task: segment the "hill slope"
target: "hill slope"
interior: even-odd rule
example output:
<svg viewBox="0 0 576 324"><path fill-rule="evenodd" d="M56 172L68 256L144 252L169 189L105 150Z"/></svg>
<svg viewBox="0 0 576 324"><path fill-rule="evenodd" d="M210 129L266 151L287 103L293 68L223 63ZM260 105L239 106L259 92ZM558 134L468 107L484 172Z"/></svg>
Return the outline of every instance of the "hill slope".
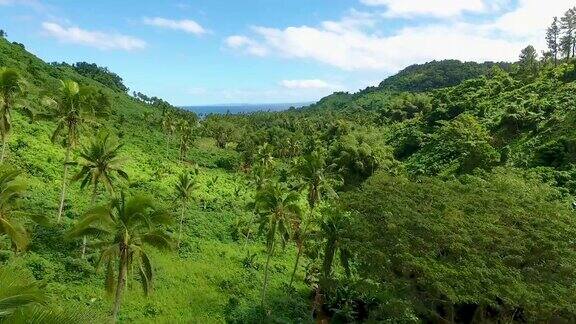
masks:
<svg viewBox="0 0 576 324"><path fill-rule="evenodd" d="M99 127L86 129L82 134L81 144L86 146L99 130L106 130L118 138L123 145L120 155L126 158L125 169L130 178L128 182L117 181L117 191L124 190L132 194L142 192L153 196L154 200L170 211L174 208L174 187L178 175L199 165L198 186L192 207L184 214L191 229L184 236L180 251L171 253L152 252L152 260L156 276L154 292L148 297L143 296L136 277L130 280L119 320L129 322L222 322L229 318L239 319L256 314L255 305L259 305L262 273L254 270L263 263L262 245L258 242L247 244L234 238L232 229L240 216L246 215L244 207L251 194L245 183L245 175L219 168L220 161L235 157L235 152L217 148L213 140L201 137L195 146L189 150L184 163L180 162L177 135L168 136L162 132L161 117L164 109L172 109L162 102L149 104L129 96L118 87L112 88L77 72L75 68L66 64L47 64L25 50L23 46L0 38L0 65L18 69L25 82L26 96L24 105L38 112L42 110L40 102L42 95L57 93L60 79L72 79L83 85L93 86L109 98L112 112L109 118L99 120ZM63 233L90 207L90 193L80 189L79 183L70 183L63 223L44 226L29 224L33 232L32 244L27 254L15 255L10 252L2 252L0 263L14 266L20 271L29 271L36 279L45 281L54 305L64 309L89 309L95 318L104 318L109 314L111 302L103 290L104 273L94 268L98 256L90 250L88 260L80 260L79 241L62 241ZM9 142L8 162L23 171L28 187L25 203L27 213L43 215L52 220L56 218L65 150L60 143L52 143L50 139L56 125L53 121L29 121L21 109L13 112L13 133ZM271 301L280 291L280 284L287 281L292 260L289 256L273 259L276 275L272 277L270 287ZM297 318L307 312L298 310L304 299L296 292L293 301L279 301L273 304L279 317L286 316ZM10 250L9 241L0 236L0 250ZM98 203L106 203L107 195L102 189ZM189 113L173 109L173 114L193 117ZM73 151L73 160L77 161L80 147ZM249 263L245 260L247 253L254 254ZM74 166L70 173L75 174L80 168Z"/></svg>

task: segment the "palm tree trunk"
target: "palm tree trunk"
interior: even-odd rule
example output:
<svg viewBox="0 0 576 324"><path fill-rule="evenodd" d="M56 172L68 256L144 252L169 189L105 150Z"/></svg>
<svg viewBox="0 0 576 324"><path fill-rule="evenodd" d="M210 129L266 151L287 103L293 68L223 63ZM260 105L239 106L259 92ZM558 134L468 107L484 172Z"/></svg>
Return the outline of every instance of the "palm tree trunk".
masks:
<svg viewBox="0 0 576 324"><path fill-rule="evenodd" d="M61 191L60 200L60 204L58 214L57 221L60 222L62 216L64 205L64 204L66 193L67 176L68 172L68 166L70 155L71 149L71 145L72 144L68 143L65 156L64 166L64 170L63 174Z"/></svg>
<svg viewBox="0 0 576 324"><path fill-rule="evenodd" d="M115 322L120 309L121 300L123 291L126 285L127 266L128 260L128 250L125 245L121 245L120 250L120 259L118 280L116 290L115 296L115 300L112 312L113 321Z"/></svg>
<svg viewBox="0 0 576 324"><path fill-rule="evenodd" d="M289 287L292 288L293 281L296 273L301 255L303 250L304 244L304 239L306 236L307 230L311 220L313 216L314 204L315 203L311 203L310 215L309 217L310 221L306 224L300 234L300 240L297 244L298 248L298 252L293 271L292 273Z"/></svg>
<svg viewBox="0 0 576 324"><path fill-rule="evenodd" d="M83 236L83 240L81 252L81 258L84 259L85 259L86 250L87 242L87 237L85 236ZM97 182L94 183L93 190L91 200L91 206L94 206L96 200L97 194Z"/></svg>
<svg viewBox="0 0 576 324"><path fill-rule="evenodd" d="M8 144L8 135L4 135L2 139L2 146L0 158L0 163L3 163L5 158L5 155L6 147Z"/></svg>
<svg viewBox="0 0 576 324"><path fill-rule="evenodd" d="M182 238L183 226L185 210L186 204L183 204L181 210L180 222L179 227L179 234L177 247L179 248L181 243Z"/></svg>
<svg viewBox="0 0 576 324"><path fill-rule="evenodd" d="M299 262L303 249L303 242L299 242L301 243L298 243L298 251L295 263L294 268L292 273L290 282L289 287L292 288L293 283L296 271L297 271L298 266Z"/></svg>
<svg viewBox="0 0 576 324"><path fill-rule="evenodd" d="M327 243L324 253L324 258L322 267L323 273L322 275L324 280L327 281L329 280L332 268L334 257L336 253L336 244L335 240L330 239Z"/></svg>
<svg viewBox="0 0 576 324"><path fill-rule="evenodd" d="M165 158L168 159L169 143L169 136L170 135L166 134L166 141L165 145L166 143L165 152Z"/></svg>
<svg viewBox="0 0 576 324"><path fill-rule="evenodd" d="M268 254L265 269L265 274L263 286L262 295L261 306L264 307L264 303L266 295L267 287L269 276L269 266L271 258L274 252L275 242L275 240L273 240L272 244L268 252Z"/></svg>
<svg viewBox="0 0 576 324"><path fill-rule="evenodd" d="M250 236L252 231L252 226L254 222L254 220L256 216L254 215L252 215L252 216L249 223L248 228L248 232L246 236L245 246L244 249L247 250Z"/></svg>

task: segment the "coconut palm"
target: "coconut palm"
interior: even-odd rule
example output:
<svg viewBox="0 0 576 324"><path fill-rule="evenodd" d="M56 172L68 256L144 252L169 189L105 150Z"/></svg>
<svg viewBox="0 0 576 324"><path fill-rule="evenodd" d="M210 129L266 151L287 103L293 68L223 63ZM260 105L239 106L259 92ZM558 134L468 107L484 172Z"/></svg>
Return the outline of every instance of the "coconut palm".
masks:
<svg viewBox="0 0 576 324"><path fill-rule="evenodd" d="M108 133L101 133L91 142L90 146L84 148L80 154L81 161L80 162L81 170L74 176L73 181L81 181L82 190L88 186L92 187L91 201L93 205L96 201L99 184L103 183L106 190L110 193L114 193L113 173L128 181L128 174L122 170L125 159L119 156L122 145L117 143Z"/></svg>
<svg viewBox="0 0 576 324"><path fill-rule="evenodd" d="M135 196L127 199L122 192L119 198L115 198L107 205L94 208L86 213L67 234L67 238L74 238L92 234L98 241L94 245L100 247L101 251L98 265L104 264L106 268L105 285L108 293L115 293L115 297L112 312L113 319L116 319L120 309L123 291L125 287L129 269L134 263L137 267L141 280L142 287L145 294L150 293L153 277L152 265L146 250L146 245L163 249L172 248L172 239L162 227L172 221L168 214L158 209L150 198L143 196ZM114 268L115 264L118 268L117 274Z"/></svg>
<svg viewBox="0 0 576 324"><path fill-rule="evenodd" d="M254 185L256 190L261 190L268 182L272 178L274 171L275 161L272 152L273 148L267 143L265 143L257 148L257 151L254 155L254 163L251 174L251 184Z"/></svg>
<svg viewBox="0 0 576 324"><path fill-rule="evenodd" d="M185 172L179 176L178 181L175 188L176 190L176 198L180 201L181 205L181 213L179 223L178 246L179 247L181 242L183 229L184 217L188 204L193 197L193 193L197 188L197 183L195 177L189 173Z"/></svg>
<svg viewBox="0 0 576 324"><path fill-rule="evenodd" d="M66 189L71 150L77 145L82 128L87 124L95 122L94 117L104 114L107 110L110 104L105 96L101 93L90 87L82 87L74 81L68 80L61 81L60 94L58 98L46 98L44 102L49 111L41 115L42 118L55 120L57 125L52 135L52 141L56 142L58 138L62 135L64 136L66 149L58 215L56 220L60 221L63 211L66 194Z"/></svg>
<svg viewBox="0 0 576 324"><path fill-rule="evenodd" d="M327 212L327 214L319 223L318 239L323 245L323 256L321 277L324 282L328 282L331 277L335 257L339 255L340 262L347 275L350 275L350 264L351 252L346 245L346 239L350 230L351 224L350 216L346 213L338 210L332 209Z"/></svg>
<svg viewBox="0 0 576 324"><path fill-rule="evenodd" d="M5 68L0 68L0 135L2 142L2 147L0 155L0 163L4 162L6 148L12 124L11 123L11 110L14 108L16 99L18 95L22 94L23 90L21 79L17 71L13 69Z"/></svg>
<svg viewBox="0 0 576 324"><path fill-rule="evenodd" d="M180 161L184 161L185 157L193 142L194 136L192 124L189 121L183 120L178 124L178 128L180 133L180 143L179 147L180 153Z"/></svg>
<svg viewBox="0 0 576 324"><path fill-rule="evenodd" d="M110 194L114 193L113 174L117 174L120 177L127 180L129 175L121 169L125 160L119 156L119 152L122 146L115 141L108 133L101 133L91 142L90 146L84 148L80 154L81 162L80 160L81 170L74 176L73 181L81 181L82 190L88 186L92 186L91 202L92 206L96 201L99 184L103 183L106 189ZM86 237L84 237L82 247L82 259L85 255L86 245Z"/></svg>
<svg viewBox="0 0 576 324"><path fill-rule="evenodd" d="M17 211L19 199L21 198L25 191L26 186L24 182L18 179L20 171L4 168L0 170L0 235L3 234L8 236L16 250L20 251L26 249L29 243L29 238L26 230L18 218L24 215Z"/></svg>
<svg viewBox="0 0 576 324"><path fill-rule="evenodd" d="M308 274L308 280L313 284L313 288L315 292L314 302L312 308L312 314L319 310L321 316L324 299L324 294L327 290L331 282L335 257L339 256L340 263L344 270L346 275L350 276L350 261L352 253L347 244L347 239L351 226L351 222L350 215L334 208L327 208L324 213L324 217L316 221L318 225L315 230L311 235L314 239L314 253L315 257L311 270ZM318 268L314 265L319 263Z"/></svg>
<svg viewBox="0 0 576 324"><path fill-rule="evenodd" d="M308 234L308 228L312 221L315 207L322 201L324 195L332 196L336 196L333 186L334 182L330 176L327 166L324 152L319 150L315 150L306 155L300 160L295 169L297 175L301 177L302 183L307 189L307 200L309 208L309 212L308 217L300 222L295 223L294 234L294 238L298 251L290 282L290 288L293 282Z"/></svg>
<svg viewBox="0 0 576 324"><path fill-rule="evenodd" d="M295 221L300 218L302 212L299 204L300 196L297 192L289 190L286 185L275 183L273 184L268 184L256 193L254 206L259 215L260 231L266 233L267 260L265 267L265 274L262 292L262 306L264 306L269 275L269 268L270 260L274 253L277 239L279 237L283 245L290 239L290 231Z"/></svg>
<svg viewBox="0 0 576 324"><path fill-rule="evenodd" d="M170 139L173 135L175 133L176 129L177 126L173 116L168 112L166 112L163 117L162 122L162 128L166 136L166 142L165 157L168 158L168 153L169 149Z"/></svg>

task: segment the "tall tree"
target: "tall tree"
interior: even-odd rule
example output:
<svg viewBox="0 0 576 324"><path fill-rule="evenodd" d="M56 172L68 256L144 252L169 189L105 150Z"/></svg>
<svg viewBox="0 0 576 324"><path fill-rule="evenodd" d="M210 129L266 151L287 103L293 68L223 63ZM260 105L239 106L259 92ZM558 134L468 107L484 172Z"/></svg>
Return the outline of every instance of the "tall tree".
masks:
<svg viewBox="0 0 576 324"><path fill-rule="evenodd" d="M318 229L314 234L316 242L321 252L317 251L317 256L322 258L318 284L315 287L315 295L312 312L318 311L322 312L322 306L324 302L324 296L331 285L334 261L338 255L340 263L345 272L346 276L350 276L350 262L352 254L351 250L348 248L347 243L352 222L349 214L332 207L326 209L325 215L318 222Z"/></svg>
<svg viewBox="0 0 576 324"><path fill-rule="evenodd" d="M264 281L262 291L262 298L261 305L264 306L269 276L269 271L270 261L275 252L276 242L279 237L283 245L290 239L290 231L293 225L302 215L302 211L299 204L300 196L297 192L289 190L285 184L270 183L257 192L255 199L255 207L259 215L260 231L266 234L267 259L265 267Z"/></svg>
<svg viewBox="0 0 576 324"><path fill-rule="evenodd" d="M4 162L6 148L12 125L11 120L11 110L14 108L16 99L18 95L22 94L23 90L21 78L16 70L7 68L0 68L0 136L2 140L2 147L0 155L0 163Z"/></svg>
<svg viewBox="0 0 576 324"><path fill-rule="evenodd" d="M336 194L333 188L333 182L329 174L325 157L326 152L316 149L302 158L296 168L296 173L302 178L303 184L307 189L307 199L309 210L309 216L301 221L296 223L293 229L294 233L293 237L298 250L296 259L290 282L291 288L308 234L308 230L310 225L313 220L314 211L316 207L322 200L324 194L335 196Z"/></svg>
<svg viewBox="0 0 576 324"><path fill-rule="evenodd" d="M153 273L152 265L146 249L146 244L162 249L168 249L172 247L172 239L164 230L163 225L169 224L171 220L170 216L156 207L150 198L143 196L127 198L122 193L119 198L115 198L107 205L94 208L86 213L67 234L67 238L74 238L92 234L98 241L95 245L101 247L101 252L98 265L105 264L106 269L105 284L107 292L115 295L112 311L112 316L115 320L119 312L129 269L135 264L139 273L143 290L145 294L149 293L152 287ZM118 265L117 274L114 268L114 264Z"/></svg>
<svg viewBox="0 0 576 324"><path fill-rule="evenodd" d="M25 191L26 186L24 182L18 179L20 171L4 168L0 170L0 234L4 234L8 236L16 250L19 251L26 249L29 243L29 237L23 224L18 219L23 215L18 210L18 203Z"/></svg>
<svg viewBox="0 0 576 324"><path fill-rule="evenodd" d="M560 24L562 35L560 42L560 47L563 55L568 59L574 57L574 53L576 46L576 7L568 10L560 20Z"/></svg>
<svg viewBox="0 0 576 324"><path fill-rule="evenodd" d="M554 65L557 65L558 55L560 48L559 40L561 35L561 32L558 17L554 17L553 22L547 30L546 39L548 48L552 56L554 61Z"/></svg>
<svg viewBox="0 0 576 324"><path fill-rule="evenodd" d="M106 96L90 87L82 87L74 81L70 80L62 80L60 88L60 95L54 99L49 98L44 101L49 110L47 113L40 115L44 118L55 120L57 125L52 135L52 141L56 142L59 137L63 135L66 149L59 206L57 220L60 221L63 212L66 194L68 174L68 169L70 162L70 155L73 148L77 145L82 128L87 124L96 122L94 117L101 115L106 114L110 104Z"/></svg>
<svg viewBox="0 0 576 324"><path fill-rule="evenodd" d="M521 51L519 58L519 72L522 77L529 78L535 77L537 75L539 67L538 64L538 55L535 49L531 44Z"/></svg>
<svg viewBox="0 0 576 324"><path fill-rule="evenodd" d="M350 264L351 251L347 248L345 243L348 231L350 230L351 222L349 215L341 211L335 210L331 210L320 222L320 229L319 233L320 241L324 243L322 269L322 280L329 281L332 275L333 266L335 257L339 255L340 262L347 275L350 275Z"/></svg>
<svg viewBox="0 0 576 324"><path fill-rule="evenodd" d="M4 30L0 29L0 38L6 38L7 36L7 34Z"/></svg>
<svg viewBox="0 0 576 324"><path fill-rule="evenodd" d="M94 140L92 140L90 146L84 148L80 154L81 161L80 162L81 170L73 177L73 181L81 181L81 189L92 186L91 204L94 205L97 197L99 184L103 183L105 188L110 194L114 193L113 175L115 174L124 179L128 180L128 174L122 170L125 159L119 156L119 152L123 145L117 143L108 133L100 133ZM86 237L83 237L82 252L82 259L85 255L86 245Z"/></svg>
<svg viewBox="0 0 576 324"><path fill-rule="evenodd" d="M166 138L166 140L165 157L168 158L168 154L170 142L171 138L176 130L176 122L174 121L174 117L168 112L166 112L163 117L162 122L162 128L165 134Z"/></svg>
<svg viewBox="0 0 576 324"><path fill-rule="evenodd" d="M180 203L181 213L179 223L178 248L180 246L182 237L183 228L185 212L187 208L189 203L193 197L193 193L197 188L197 183L195 177L189 173L185 172L179 176L178 181L176 185L176 196Z"/></svg>
<svg viewBox="0 0 576 324"><path fill-rule="evenodd" d="M180 156L180 161L184 161L188 151L190 148L194 140L194 134L193 123L187 120L181 120L178 124L178 128L180 135L180 142L179 146Z"/></svg>

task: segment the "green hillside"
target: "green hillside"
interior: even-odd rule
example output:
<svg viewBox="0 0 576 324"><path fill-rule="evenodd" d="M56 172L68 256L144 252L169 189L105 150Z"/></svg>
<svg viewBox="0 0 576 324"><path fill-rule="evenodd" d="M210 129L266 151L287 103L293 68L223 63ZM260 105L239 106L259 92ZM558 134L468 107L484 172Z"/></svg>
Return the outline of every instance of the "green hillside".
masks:
<svg viewBox="0 0 576 324"><path fill-rule="evenodd" d="M41 98L46 93L57 93L59 79L72 79L83 85L93 86L110 100L112 114L82 132L81 144L74 152L72 160L77 162L81 146L87 146L99 131L105 130L116 136L123 145L120 155L126 158L124 169L129 176L129 181L115 180L116 192L123 190L131 194L146 193L168 210L173 209L177 179L180 174L198 168L197 187L192 205L185 215L190 228L186 233L178 252L152 252L155 273L154 292L148 297L143 296L136 277L129 280L120 320L142 322L222 322L230 318L241 319L245 316L255 316L259 304L262 258L250 258L253 253L260 254L264 248L258 243L248 243L231 234L238 218L246 214L245 205L253 194L246 186L247 177L241 173L228 171L217 166L236 156L235 152L217 148L213 140L200 137L189 151L183 163L179 161L179 135L166 136L161 127L163 110L174 110L172 118L195 119L193 114L165 107L165 103L147 104L79 74L70 66L59 64L46 64L25 50L23 46L0 39L0 65L17 69L25 83L26 97L21 100L22 105L41 114ZM107 317L111 302L104 292L104 268L96 269L97 251L92 249L85 261L80 258L80 240L63 240L64 233L90 206L91 189L80 190L80 182L70 183L62 223L56 223L65 149L60 141L52 144L51 137L57 124L37 118L32 123L23 109L16 109L12 114L13 122L7 157L8 164L24 172L21 177L29 184L21 208L27 213L48 217L49 224L37 225L26 221L32 235L31 244L25 254L11 252L10 241L2 235L0 242L2 264L46 283L46 291L51 295L50 304L61 309L83 309L101 320ZM297 318L307 313L297 311L304 306L305 296L295 291L292 298L279 302L273 301L286 290L281 286L288 279L293 251L289 250L273 261L275 276L271 279L270 294L278 317ZM107 194L102 186L98 203L105 203ZM79 167L73 166L70 175L79 171Z"/></svg>
<svg viewBox="0 0 576 324"><path fill-rule="evenodd" d="M140 93L130 96L119 75L89 63L47 64L25 50L24 46L0 38L0 64L3 84L18 84L2 88L4 116L11 115L0 122L6 153L0 176L0 285L0 311L0 322L30 322L42 313L63 318L51 322L110 322L116 305L119 323L311 323L316 321L418 323L573 322L576 318L576 219L572 205L576 189L576 60L568 57L555 63L549 56L537 60L534 49L527 48L517 63L463 63L451 60L410 67L378 86L355 94L335 93L308 107L282 112L208 116L200 121L196 115ZM61 219L59 211L63 183L67 186ZM67 147L72 153L65 164Z"/></svg>

